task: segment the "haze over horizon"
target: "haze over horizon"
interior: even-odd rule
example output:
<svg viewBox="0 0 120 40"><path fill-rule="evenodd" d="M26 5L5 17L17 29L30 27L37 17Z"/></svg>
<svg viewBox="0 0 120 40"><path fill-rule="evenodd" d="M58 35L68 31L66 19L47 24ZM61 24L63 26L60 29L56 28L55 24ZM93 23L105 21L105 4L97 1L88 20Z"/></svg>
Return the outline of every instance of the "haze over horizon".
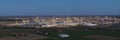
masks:
<svg viewBox="0 0 120 40"><path fill-rule="evenodd" d="M27 16L42 15L120 15L120 0L0 0L0 16Z"/></svg>

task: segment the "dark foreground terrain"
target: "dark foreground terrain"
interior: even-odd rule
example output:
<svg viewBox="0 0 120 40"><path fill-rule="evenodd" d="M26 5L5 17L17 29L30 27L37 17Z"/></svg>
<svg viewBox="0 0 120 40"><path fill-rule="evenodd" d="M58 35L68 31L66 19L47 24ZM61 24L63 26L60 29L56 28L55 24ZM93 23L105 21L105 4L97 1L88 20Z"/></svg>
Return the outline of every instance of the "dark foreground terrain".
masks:
<svg viewBox="0 0 120 40"><path fill-rule="evenodd" d="M80 30L77 28L48 28L34 29L15 29L9 28L11 29L6 28L8 29L0 29L0 40L120 40L120 32L118 31L106 31L92 30ZM66 38L61 38L56 35L60 34L63 33L70 35L70 37ZM44 34L44 33L48 33L49 34Z"/></svg>

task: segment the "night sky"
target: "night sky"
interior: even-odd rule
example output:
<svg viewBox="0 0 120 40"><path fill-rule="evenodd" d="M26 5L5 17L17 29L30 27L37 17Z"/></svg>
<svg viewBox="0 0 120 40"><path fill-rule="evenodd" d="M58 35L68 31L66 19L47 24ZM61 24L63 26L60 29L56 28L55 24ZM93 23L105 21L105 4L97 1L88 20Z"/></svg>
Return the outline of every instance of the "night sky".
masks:
<svg viewBox="0 0 120 40"><path fill-rule="evenodd" d="M43 15L120 15L120 0L0 0L0 16L28 16Z"/></svg>

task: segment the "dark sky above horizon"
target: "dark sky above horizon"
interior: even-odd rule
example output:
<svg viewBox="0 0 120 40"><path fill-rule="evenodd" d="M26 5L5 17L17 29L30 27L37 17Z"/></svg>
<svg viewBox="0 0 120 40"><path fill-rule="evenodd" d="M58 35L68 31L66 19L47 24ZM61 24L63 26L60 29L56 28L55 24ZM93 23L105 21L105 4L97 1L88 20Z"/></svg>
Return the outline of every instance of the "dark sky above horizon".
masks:
<svg viewBox="0 0 120 40"><path fill-rule="evenodd" d="M33 15L31 16L36 15L120 15L120 0L0 0L0 16L27 16L31 15L29 16Z"/></svg>

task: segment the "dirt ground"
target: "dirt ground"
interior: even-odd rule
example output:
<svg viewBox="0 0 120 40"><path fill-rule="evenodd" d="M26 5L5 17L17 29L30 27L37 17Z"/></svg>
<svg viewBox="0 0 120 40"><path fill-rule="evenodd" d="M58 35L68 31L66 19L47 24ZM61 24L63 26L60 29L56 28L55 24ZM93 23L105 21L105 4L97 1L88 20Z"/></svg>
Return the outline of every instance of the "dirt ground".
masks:
<svg viewBox="0 0 120 40"><path fill-rule="evenodd" d="M43 40L41 39L47 39L47 37L45 36L41 36L33 34L29 34L28 36L24 36L16 37L4 37L0 38L0 40L39 40L37 39L41 40L39 39Z"/></svg>
<svg viewBox="0 0 120 40"><path fill-rule="evenodd" d="M116 37L110 36L98 35L91 35L87 36L83 36L86 38L89 38L97 40L120 40L120 37Z"/></svg>

